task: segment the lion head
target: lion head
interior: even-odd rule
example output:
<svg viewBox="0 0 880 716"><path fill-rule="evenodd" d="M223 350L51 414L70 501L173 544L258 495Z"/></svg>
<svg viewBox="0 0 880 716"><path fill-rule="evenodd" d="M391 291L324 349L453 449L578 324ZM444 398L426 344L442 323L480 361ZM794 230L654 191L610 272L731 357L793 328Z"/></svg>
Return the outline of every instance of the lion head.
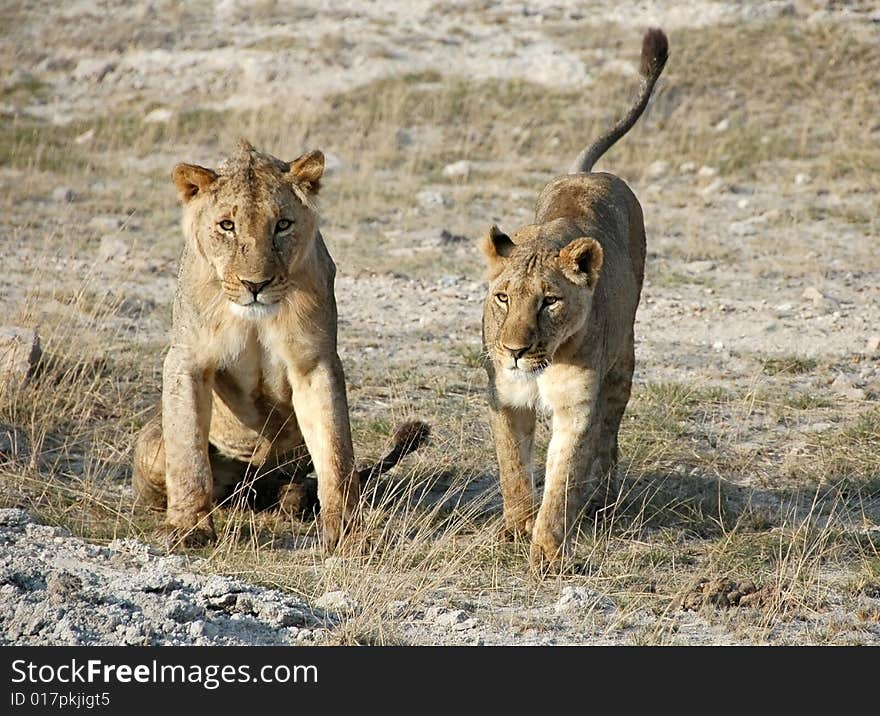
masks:
<svg viewBox="0 0 880 716"><path fill-rule="evenodd" d="M172 177L184 205L184 232L195 243L195 249L213 268L231 311L237 316L255 320L274 314L291 289L291 276L295 274L298 263L309 253L318 229L318 217L314 204L324 167L324 157L320 151L312 151L291 162L285 162L256 150L247 141L242 141L236 153L214 170L193 164L179 164L173 169Z"/></svg>
<svg viewBox="0 0 880 716"><path fill-rule="evenodd" d="M603 249L596 240L588 237L578 237L570 240L562 237L572 232L545 227L527 226L514 233L513 239L493 226L483 240L482 247L488 262L489 289L484 309L484 340L488 356L498 368L506 370L513 377L534 377L549 366L560 346L583 328L591 311L594 291L603 262Z"/></svg>

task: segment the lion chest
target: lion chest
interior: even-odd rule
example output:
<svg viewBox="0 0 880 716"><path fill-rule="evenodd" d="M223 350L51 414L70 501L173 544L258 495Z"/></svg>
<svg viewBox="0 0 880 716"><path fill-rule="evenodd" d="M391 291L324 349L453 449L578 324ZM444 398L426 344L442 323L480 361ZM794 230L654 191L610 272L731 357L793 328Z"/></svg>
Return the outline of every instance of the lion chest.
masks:
<svg viewBox="0 0 880 716"><path fill-rule="evenodd" d="M234 411L248 413L265 411L267 406L272 406L276 409L292 405L292 394L285 363L281 355L260 341L255 332L245 338L241 351L218 371L215 380L217 391Z"/></svg>
<svg viewBox="0 0 880 716"><path fill-rule="evenodd" d="M501 403L510 407L521 408L551 412L552 408L546 398L546 389L542 390L542 382L537 376L531 377L509 376L508 371L500 370L496 376L496 393Z"/></svg>

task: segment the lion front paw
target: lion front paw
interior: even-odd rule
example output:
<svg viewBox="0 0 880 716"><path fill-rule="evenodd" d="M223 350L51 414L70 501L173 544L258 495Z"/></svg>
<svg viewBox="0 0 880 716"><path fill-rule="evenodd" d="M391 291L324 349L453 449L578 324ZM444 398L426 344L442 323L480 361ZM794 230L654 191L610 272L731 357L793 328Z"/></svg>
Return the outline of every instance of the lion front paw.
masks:
<svg viewBox="0 0 880 716"><path fill-rule="evenodd" d="M212 517L209 512L200 512L192 516L179 515L167 517L165 522L158 528L157 534L170 552L180 548L198 548L213 544L217 539Z"/></svg>
<svg viewBox="0 0 880 716"><path fill-rule="evenodd" d="M551 532L540 531L536 528L533 532L529 555L530 567L535 574L542 577L550 573L557 573L562 570L564 559L564 540L560 539Z"/></svg>
<svg viewBox="0 0 880 716"><path fill-rule="evenodd" d="M520 541L527 541L533 532L534 520L531 514L521 516L515 517L505 516L503 524L499 532L499 538L503 541L513 542Z"/></svg>

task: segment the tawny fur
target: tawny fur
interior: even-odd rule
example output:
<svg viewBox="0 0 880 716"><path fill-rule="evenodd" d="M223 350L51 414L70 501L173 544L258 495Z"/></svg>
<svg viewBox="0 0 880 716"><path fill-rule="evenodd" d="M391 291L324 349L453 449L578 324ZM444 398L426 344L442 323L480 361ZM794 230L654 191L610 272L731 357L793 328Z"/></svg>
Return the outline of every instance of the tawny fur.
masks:
<svg viewBox="0 0 880 716"><path fill-rule="evenodd" d="M334 548L354 514L359 492L358 472L355 468L343 371L337 352L337 314L334 293L335 266L319 232L315 198L323 171L323 154L313 151L289 163L259 152L243 141L235 154L217 170L186 164L176 166L172 176L183 203L184 244L174 305L171 345L164 363L161 411L140 433L135 446L133 480L139 503L167 509L164 529L172 542L200 543L214 538L211 506L248 472L279 473L298 477L314 468L321 511L321 536L326 549ZM398 460L420 442L411 440L394 454Z"/></svg>
<svg viewBox="0 0 880 716"><path fill-rule="evenodd" d="M630 394L634 364L634 321L643 281L646 246L642 210L632 190L620 179L608 173L587 173L598 158L633 125L644 110L653 87L666 62L668 47L664 32L653 28L644 36L642 61L643 87L634 107L618 125L581 153L572 174L553 179L537 200L535 223L520 228L508 236L493 226L483 241L490 284L483 315L483 340L489 384L489 403L504 503L505 530L510 534L531 535L531 562L536 569L558 566L565 556L569 535L583 507L587 490L593 479L610 475L618 460L618 431ZM534 490L533 451L536 412L543 409L552 415L552 433L548 451L543 496L538 500Z"/></svg>

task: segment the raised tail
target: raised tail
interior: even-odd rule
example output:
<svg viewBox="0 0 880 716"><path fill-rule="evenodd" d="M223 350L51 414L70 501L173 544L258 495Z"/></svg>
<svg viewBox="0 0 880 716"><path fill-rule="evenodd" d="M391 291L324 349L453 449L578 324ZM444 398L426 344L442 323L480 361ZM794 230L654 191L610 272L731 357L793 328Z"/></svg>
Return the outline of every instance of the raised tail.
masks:
<svg viewBox="0 0 880 716"><path fill-rule="evenodd" d="M636 102L629 112L612 128L580 153L570 169L570 173L583 173L590 172L596 161L621 138L628 132L645 110L657 80L662 72L668 58L668 40L664 32L658 28L651 28L644 35L642 47L640 72L642 77L642 85Z"/></svg>
<svg viewBox="0 0 880 716"><path fill-rule="evenodd" d="M374 478L393 467L408 454L420 448L427 440L430 434L430 426L422 421L410 421L399 424L390 441L390 446L384 456L372 465L360 468L358 474L361 485L370 478Z"/></svg>

